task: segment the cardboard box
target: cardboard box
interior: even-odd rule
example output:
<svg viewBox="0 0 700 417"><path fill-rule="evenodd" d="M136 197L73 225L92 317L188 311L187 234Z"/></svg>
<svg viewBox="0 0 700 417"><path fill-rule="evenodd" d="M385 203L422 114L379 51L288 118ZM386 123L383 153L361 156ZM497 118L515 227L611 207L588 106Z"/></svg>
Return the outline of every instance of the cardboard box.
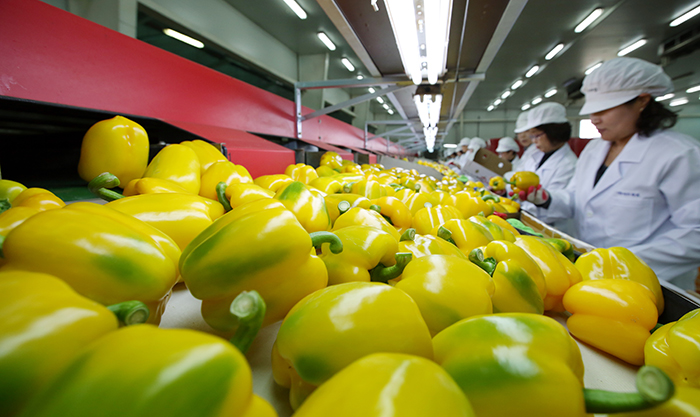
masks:
<svg viewBox="0 0 700 417"><path fill-rule="evenodd" d="M492 152L482 148L477 151L473 161L466 162L461 172L466 175L470 176L484 183L488 183L491 178L495 176L503 176L504 174L512 169L511 163L502 159Z"/></svg>

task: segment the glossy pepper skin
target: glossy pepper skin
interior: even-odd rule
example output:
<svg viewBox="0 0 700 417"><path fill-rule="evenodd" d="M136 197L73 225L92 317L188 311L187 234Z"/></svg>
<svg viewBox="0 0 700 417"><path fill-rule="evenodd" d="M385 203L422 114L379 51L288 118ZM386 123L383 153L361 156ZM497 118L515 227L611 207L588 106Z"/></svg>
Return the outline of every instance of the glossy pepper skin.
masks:
<svg viewBox="0 0 700 417"><path fill-rule="evenodd" d="M0 316L5 317L0 323L0 369L0 403L2 407L0 415L7 416L16 415L38 391L68 364L86 345L108 333L117 329L118 321L114 314L102 305L79 295L61 280L48 274L20 271L0 272Z"/></svg>
<svg viewBox="0 0 700 417"><path fill-rule="evenodd" d="M267 189L271 191L276 192L281 188L295 181L287 175L283 174L275 174L273 175L267 175L258 177L254 179L254 184Z"/></svg>
<svg viewBox="0 0 700 417"><path fill-rule="evenodd" d="M700 393L700 309L695 309L682 316L678 321L669 323L656 330L646 342L644 348L645 365L652 365L660 368L668 374L678 385L696 388L696 392ZM700 407L700 394L696 403Z"/></svg>
<svg viewBox="0 0 700 417"><path fill-rule="evenodd" d="M171 144L160 150L151 161L143 174L143 177L156 178L172 181L189 192L195 194L199 194L201 183L201 166L197 154L190 148L184 145L176 144Z"/></svg>
<svg viewBox="0 0 700 417"><path fill-rule="evenodd" d="M225 190L225 195L228 199L231 207L235 208L244 204L250 202L262 199L270 199L274 197L275 193L265 188L263 188L255 184L231 183Z"/></svg>
<svg viewBox="0 0 700 417"><path fill-rule="evenodd" d="M633 365L644 365L644 345L650 334L650 330L656 325L658 317L654 296L645 286L633 281L609 279L607 280L587 280L572 286L566 293L563 300L564 306L572 315L567 320L567 326L572 335L588 344L600 349Z"/></svg>
<svg viewBox="0 0 700 417"><path fill-rule="evenodd" d="M371 200L386 196L393 196L395 193L391 186L382 184L376 181L363 179L352 184L345 186L344 190L350 193L362 195L370 199Z"/></svg>
<svg viewBox="0 0 700 417"><path fill-rule="evenodd" d="M241 165L236 165L229 161L217 161L210 165L201 176L201 183L199 195L213 200L217 200L217 196L216 187L220 182L224 182L227 186L234 183L249 184L253 184L253 180L246 168Z"/></svg>
<svg viewBox="0 0 700 417"><path fill-rule="evenodd" d="M411 261L404 271L401 280L394 285L408 294L417 304L432 335L436 334L459 320L476 315L489 314L493 312L491 298L494 294L495 286L490 276L480 268L467 260L447 255L430 255Z"/></svg>
<svg viewBox="0 0 700 417"><path fill-rule="evenodd" d="M464 191L451 194L441 203L456 207L465 219L477 215L482 214L486 216L491 215L494 211L493 207L481 198Z"/></svg>
<svg viewBox="0 0 700 417"><path fill-rule="evenodd" d="M475 215L468 218L469 221L485 229L490 233L494 240L503 240L511 242L515 242L516 238L514 234L507 228L502 227L496 223L492 222L485 217L480 215Z"/></svg>
<svg viewBox="0 0 700 417"><path fill-rule="evenodd" d="M488 217L487 215L487 220L499 226L503 229L508 230L515 236L519 236L521 234L518 230L505 220L503 218L496 215L489 215Z"/></svg>
<svg viewBox="0 0 700 417"><path fill-rule="evenodd" d="M536 187L539 183L539 177L536 173L528 171L519 171L512 175L509 183L512 185L514 193L519 194L520 191L527 191L531 187Z"/></svg>
<svg viewBox="0 0 700 417"><path fill-rule="evenodd" d="M252 392L251 371L243 355L224 339L201 332L181 329L162 329L149 325L127 327L111 333L91 345L80 355L44 390L40 392L22 417L73 416L77 417L100 416L109 417L128 416L137 417L170 416L175 417L276 416L270 405L255 397Z"/></svg>
<svg viewBox="0 0 700 417"><path fill-rule="evenodd" d="M421 235L413 233L407 236L404 232L399 243L399 252L411 252L414 259L432 255L448 255L457 257L463 259L468 259L455 245L432 235Z"/></svg>
<svg viewBox="0 0 700 417"><path fill-rule="evenodd" d="M297 302L310 293L326 286L328 279L325 265L312 251L312 239L291 211L287 210L281 202L271 199L263 199L244 204L227 213L198 235L185 249L180 259L180 270L183 278L193 296L202 300L202 315L206 322L215 329L229 331L237 329L238 319L230 313L229 308L234 298L244 291L256 290L263 298L267 306L264 325L280 320Z"/></svg>
<svg viewBox="0 0 700 417"><path fill-rule="evenodd" d="M343 162L342 158L335 152L329 152L324 153L321 157L320 162L320 166L326 166L330 168L335 171L340 172L341 168L342 168Z"/></svg>
<svg viewBox="0 0 700 417"><path fill-rule="evenodd" d="M336 179L331 176L327 177L320 177L313 180L309 182L309 185L327 194L332 194L341 193L343 190L343 185L340 181Z"/></svg>
<svg viewBox="0 0 700 417"><path fill-rule="evenodd" d="M493 241L482 249L478 248L470 255L470 260L478 265L483 265L492 277L495 284L495 291L492 298L494 313L513 312L543 314L544 310L544 299L547 293L546 284L541 269L533 259L522 249L513 243L505 241Z"/></svg>
<svg viewBox="0 0 700 417"><path fill-rule="evenodd" d="M145 129L137 123L122 116L117 116L98 122L88 129L82 140L80 157L78 165L78 172L81 178L88 182L103 172L110 172L119 178L121 184L128 184L131 180L142 177L148 163L149 151L149 140Z"/></svg>
<svg viewBox="0 0 700 417"><path fill-rule="evenodd" d="M455 245L465 256L469 256L472 250L478 247L484 246L495 239L487 229L467 220L461 219L451 219L436 227L431 230L431 234Z"/></svg>
<svg viewBox="0 0 700 417"><path fill-rule="evenodd" d="M429 331L415 302L404 292L386 284L361 282L352 282L324 288L311 294L299 302L285 317L272 350L272 368L275 381L282 386L290 388L290 404L296 410L313 390L351 363L371 353L384 352L406 353L432 359L432 348Z"/></svg>
<svg viewBox="0 0 700 417"><path fill-rule="evenodd" d="M425 207L417 212L413 215L412 227L420 234L429 234L433 229L442 225L449 220L454 219L463 219L461 212L455 207L447 205L437 205L439 206Z"/></svg>
<svg viewBox="0 0 700 417"><path fill-rule="evenodd" d="M432 206L438 205L438 201L434 197L427 193L418 193L413 191L409 189L404 189L397 192L394 196L402 201L411 211L412 215L414 215L420 210L426 207L426 203L428 203Z"/></svg>
<svg viewBox="0 0 700 417"><path fill-rule="evenodd" d="M373 227L387 232L399 241L401 236L393 225L390 224L381 214L374 210L370 210L359 207L355 207L340 215L334 223L332 230L334 232L349 226L361 225Z"/></svg>
<svg viewBox="0 0 700 417"><path fill-rule="evenodd" d="M700 416L700 389L677 385L675 388L675 394L670 400L656 407L646 410L633 412L617 413L602 416L607 417L696 417Z"/></svg>
<svg viewBox="0 0 700 417"><path fill-rule="evenodd" d="M492 177L489 181L489 185L493 191L500 191L505 190L506 184L506 183L503 177L499 176L494 176L496 177Z"/></svg>
<svg viewBox="0 0 700 417"><path fill-rule="evenodd" d="M331 221L334 225L336 220L345 211L341 212L339 208L339 202L346 201L351 204L346 211L357 207L365 209L369 209L372 204L366 197L356 194L329 194L324 197Z"/></svg>
<svg viewBox="0 0 700 417"><path fill-rule="evenodd" d="M57 209L64 207L65 203L57 196L48 190L41 188L36 188L29 188L23 191L15 197L12 203L12 207L29 207L41 211Z"/></svg>
<svg viewBox="0 0 700 417"><path fill-rule="evenodd" d="M635 281L643 285L653 292L655 297L657 306L660 314L664 311L664 300L660 284L653 270L643 261L626 248L620 247L613 247L608 249L602 248L595 249L580 256L576 261L574 265L581 274L583 280L616 279L623 279Z"/></svg>
<svg viewBox="0 0 700 417"><path fill-rule="evenodd" d="M545 279L547 290L547 294L544 300L544 305L545 311L563 311L562 299L567 290L575 284L581 281L581 275L571 262L563 255L549 244L537 237L521 235L516 238L515 244L525 250L541 269Z"/></svg>
<svg viewBox="0 0 700 417"><path fill-rule="evenodd" d="M477 416L585 416L582 386L584 367L577 344L569 335L565 328L553 319L541 315L521 313L506 313L495 315L471 317L460 321L437 334L433 340L435 359L454 379L469 399Z"/></svg>
<svg viewBox="0 0 700 417"><path fill-rule="evenodd" d="M0 213L10 208L14 199L22 192L27 189L23 184L13 181L5 179L0 179Z"/></svg>
<svg viewBox="0 0 700 417"><path fill-rule="evenodd" d="M335 233L343 244L343 252L336 254L332 253L328 244L323 244L321 258L326 266L328 273L328 285L334 285L347 282L363 281L367 282L379 280L385 282L401 274L406 264L412 257L405 254L400 257L401 262L398 266L396 259L399 245L394 236L382 230L369 226L350 226L337 230ZM386 267L396 266L387 270Z"/></svg>
<svg viewBox="0 0 700 417"><path fill-rule="evenodd" d="M180 249L172 239L155 228L131 216L98 204L81 202L71 204L61 209L44 211L29 218L10 232L3 243L2 250L6 262L0 271L21 270L46 273L64 279L76 292L105 305L138 299L147 305L151 313L149 323L158 323L163 312L173 286L178 280L177 262L180 255Z"/></svg>
<svg viewBox="0 0 700 417"><path fill-rule="evenodd" d="M327 231L331 229L331 220L323 196L316 194L306 185L298 180L279 188L274 198L282 203L288 209L294 213L301 224L308 232Z"/></svg>
<svg viewBox="0 0 700 417"><path fill-rule="evenodd" d="M380 207L380 213L388 219L393 226L397 228L400 233L411 227L412 219L412 214L405 204L398 199L392 196L385 196L370 201L372 204Z"/></svg>
<svg viewBox="0 0 700 417"><path fill-rule="evenodd" d="M468 401L460 389L446 372L432 361L416 356L393 353L375 353L353 362L317 389L302 405L295 413L295 417L318 417L325 416L348 417L420 417L432 415L446 417L470 417L475 416Z"/></svg>
<svg viewBox="0 0 700 417"><path fill-rule="evenodd" d="M199 139L196 139L191 141L182 141L180 144L193 150L196 154L200 163L200 173L202 174L213 164L217 162L224 162L228 161L219 149L210 143Z"/></svg>
<svg viewBox="0 0 700 417"><path fill-rule="evenodd" d="M315 180L319 178L319 177L316 171L312 166L301 163L289 165L285 170L285 174L291 177L294 181L298 181L302 182L307 185L311 184Z"/></svg>
<svg viewBox="0 0 700 417"><path fill-rule="evenodd" d="M210 225L224 213L223 206L217 201L191 194L159 193L127 197L110 202L106 206L123 213L128 214L154 227L172 238L182 251L189 242Z"/></svg>
<svg viewBox="0 0 700 417"><path fill-rule="evenodd" d="M123 194L125 196L160 193L167 193L194 194L181 186L169 180L157 178L138 178L140 179L135 179L129 182L124 189Z"/></svg>

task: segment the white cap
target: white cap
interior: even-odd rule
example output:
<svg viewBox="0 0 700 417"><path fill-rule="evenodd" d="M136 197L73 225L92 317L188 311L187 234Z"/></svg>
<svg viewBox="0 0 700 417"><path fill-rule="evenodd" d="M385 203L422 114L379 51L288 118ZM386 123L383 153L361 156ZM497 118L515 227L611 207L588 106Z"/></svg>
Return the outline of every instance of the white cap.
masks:
<svg viewBox="0 0 700 417"><path fill-rule="evenodd" d="M625 103L644 93L649 93L653 98L673 91L673 85L670 78L661 67L637 58L619 57L607 61L600 67L584 78L581 91L585 96L585 103L580 112L581 115L594 113L612 108Z"/></svg>
<svg viewBox="0 0 700 417"><path fill-rule="evenodd" d="M516 121L516 126L514 132L517 133L521 133L529 129L524 129L524 128L527 124L528 118L528 112L526 111L519 114Z"/></svg>
<svg viewBox="0 0 700 417"><path fill-rule="evenodd" d="M502 137L498 142L498 146L496 150L497 153L510 151L519 152L520 149L518 144L516 142L512 137Z"/></svg>
<svg viewBox="0 0 700 417"><path fill-rule="evenodd" d="M528 121L522 130L523 132L541 125L554 123L558 124L563 123L568 123L566 116L566 110L564 106L555 102L545 102L528 111Z"/></svg>
<svg viewBox="0 0 700 417"><path fill-rule="evenodd" d="M487 146L486 142L484 139L477 137L473 137L475 138L472 138L470 143L468 147L468 149L472 150L476 150L475 151L479 149L484 148Z"/></svg>
<svg viewBox="0 0 700 417"><path fill-rule="evenodd" d="M460 148L462 146L469 146L471 139L467 137L465 137L460 140L459 144Z"/></svg>

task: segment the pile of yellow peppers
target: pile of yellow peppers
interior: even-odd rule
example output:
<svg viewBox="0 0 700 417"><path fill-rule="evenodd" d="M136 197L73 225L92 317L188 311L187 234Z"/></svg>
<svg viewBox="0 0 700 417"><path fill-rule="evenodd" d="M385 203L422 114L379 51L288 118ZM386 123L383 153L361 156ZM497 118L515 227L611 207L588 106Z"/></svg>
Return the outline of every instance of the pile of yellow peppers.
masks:
<svg viewBox="0 0 700 417"><path fill-rule="evenodd" d="M82 202L67 204L47 190L0 179L0 339L0 416L276 416L277 410L253 393L251 369L244 355L262 327L282 321L270 353L274 381L289 390L289 402L297 416L503 416L508 415L583 416L588 413L629 412L631 416L662 410L672 416L675 409L700 410L700 309L655 330L664 307L660 284L650 268L625 248L598 249L574 259L570 242L527 235L504 219L519 211L518 202L489 193L482 183L459 181L451 170L438 164L418 161L445 174L439 180L416 171L350 162L331 152L324 154L318 169L304 164L289 165L283 173L253 178L243 166L231 163L210 143L198 139L164 147L149 163L147 131L131 120L120 116L95 124L84 137L78 170L90 190L106 203ZM585 389L583 361L575 338L639 368L638 393L613 393ZM202 318L224 338L196 331L156 327L178 282L200 301ZM546 316L566 312L567 328Z"/></svg>

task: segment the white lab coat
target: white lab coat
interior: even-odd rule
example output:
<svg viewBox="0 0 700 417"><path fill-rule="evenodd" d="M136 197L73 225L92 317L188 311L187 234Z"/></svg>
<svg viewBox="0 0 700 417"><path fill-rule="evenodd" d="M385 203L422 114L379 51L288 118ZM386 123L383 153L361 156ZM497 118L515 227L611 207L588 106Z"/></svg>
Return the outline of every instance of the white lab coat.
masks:
<svg viewBox="0 0 700 417"><path fill-rule="evenodd" d="M512 171L515 172L522 170L521 168L525 162L532 158L536 154L541 154L541 152L533 143L525 149L525 150L520 158L516 159L518 162L513 161L512 166ZM541 159L541 158L537 160L539 161Z"/></svg>
<svg viewBox="0 0 700 417"><path fill-rule="evenodd" d="M540 217L545 221L573 217L576 237L593 245L605 248L617 246L626 247L646 262L655 272L660 279L668 280L685 277L671 282L685 288L692 288L692 279L700 263L700 188L697 183L700 178L700 144L689 136L672 131L666 130L656 132L649 137L634 135L606 171L597 184L593 185L596 172L604 161L611 144L601 139L594 140L586 146L579 159L574 177L566 190L551 190L552 199L549 208L539 210Z"/></svg>

